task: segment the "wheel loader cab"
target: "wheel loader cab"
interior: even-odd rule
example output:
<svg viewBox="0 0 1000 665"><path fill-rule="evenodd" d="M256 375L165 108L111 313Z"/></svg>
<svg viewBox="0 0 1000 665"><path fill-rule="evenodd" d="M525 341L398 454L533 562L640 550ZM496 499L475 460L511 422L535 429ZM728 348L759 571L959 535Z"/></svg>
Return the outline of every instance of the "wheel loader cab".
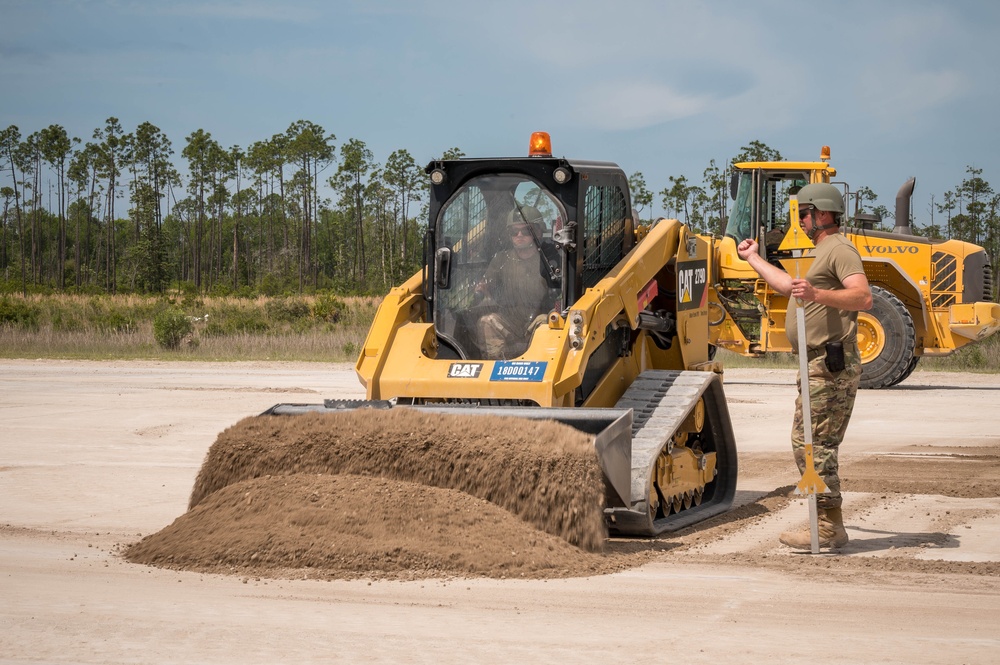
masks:
<svg viewBox="0 0 1000 665"><path fill-rule="evenodd" d="M734 202L725 233L727 237L732 237L737 245L744 239L753 238L758 241L763 257L779 266L778 259L784 257L778 249L790 229L790 201L801 186L810 182L810 171L789 169L778 171L758 168L740 169L737 165L734 169L731 191Z"/></svg>

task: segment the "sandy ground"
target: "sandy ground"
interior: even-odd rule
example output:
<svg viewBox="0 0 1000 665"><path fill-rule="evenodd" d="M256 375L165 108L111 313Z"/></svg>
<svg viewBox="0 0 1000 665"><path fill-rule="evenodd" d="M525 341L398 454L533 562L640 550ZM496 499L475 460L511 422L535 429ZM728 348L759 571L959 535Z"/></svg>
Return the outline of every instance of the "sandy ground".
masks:
<svg viewBox="0 0 1000 665"><path fill-rule="evenodd" d="M0 362L0 663L70 663L481 662L754 662L793 663L810 657L848 663L996 663L1000 638L1000 429L996 406L1000 376L918 372L896 389L862 392L841 455L850 543L838 556L793 554L776 543L779 531L806 522L806 503L785 497L795 475L787 440L795 389L792 370L729 370L725 388L740 449L739 507L729 515L683 533L642 541L612 541L612 556L633 556L637 566L612 574L556 579L434 578L410 581L286 579L187 572L126 563L120 549L164 528L186 511L194 480L209 447L223 429L278 402L316 402L325 397L363 397L350 367L279 363L198 364L35 361Z"/></svg>

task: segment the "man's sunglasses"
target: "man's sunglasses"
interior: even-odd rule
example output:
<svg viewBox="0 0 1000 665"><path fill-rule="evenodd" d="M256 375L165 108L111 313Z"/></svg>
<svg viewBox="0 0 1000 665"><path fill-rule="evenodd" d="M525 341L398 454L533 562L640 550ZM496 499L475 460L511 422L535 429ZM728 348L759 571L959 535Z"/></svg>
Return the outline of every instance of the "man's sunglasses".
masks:
<svg viewBox="0 0 1000 665"><path fill-rule="evenodd" d="M806 216L811 215L816 208L813 206L799 206L799 216L800 220L805 218Z"/></svg>

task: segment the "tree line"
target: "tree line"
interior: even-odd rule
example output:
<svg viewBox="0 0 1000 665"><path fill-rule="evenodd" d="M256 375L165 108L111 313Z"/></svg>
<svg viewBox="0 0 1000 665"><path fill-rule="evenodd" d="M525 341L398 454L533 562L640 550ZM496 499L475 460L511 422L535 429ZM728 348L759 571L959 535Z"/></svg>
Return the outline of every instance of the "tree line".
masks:
<svg viewBox="0 0 1000 665"><path fill-rule="evenodd" d="M428 182L422 169L406 149L397 149L380 164L363 140L352 138L337 147L336 136L310 120L295 121L283 132L248 145L224 147L202 128L187 136L179 154L187 173L182 177L171 140L156 126L146 121L128 133L113 116L84 143L55 124L25 136L13 124L0 132L0 281L5 292L59 291L160 293L171 287L186 287L202 293L273 294L329 289L341 293L382 293L417 270L421 263ZM701 232L722 232L729 212L729 163L745 161L779 161L781 153L755 140L722 166L712 159L696 185L684 175L673 176L654 194L639 171L629 178L638 216L650 215L655 200L667 213ZM931 222L916 232L933 237L955 237L987 246L995 265L999 261L997 195L978 169L968 168L966 179L938 203L931 199ZM855 191L858 211L868 206L885 220L892 217L866 186ZM446 159L465 156L457 147L441 156Z"/></svg>
<svg viewBox="0 0 1000 665"><path fill-rule="evenodd" d="M318 124L301 119L282 132L247 146L224 147L202 128L188 135L180 154L187 171L185 178L174 163L174 144L160 129L147 121L128 134L113 116L85 143L70 137L62 126L55 124L22 138L19 128L11 125L0 133L0 166L3 206L0 234L0 276L8 291L49 289L91 292L161 292L171 285L190 284L199 292L296 292L332 289L348 292L382 291L415 271L421 262L420 206L428 190L423 171L406 149L395 150L382 165L363 141L353 138L336 148L336 137Z"/></svg>

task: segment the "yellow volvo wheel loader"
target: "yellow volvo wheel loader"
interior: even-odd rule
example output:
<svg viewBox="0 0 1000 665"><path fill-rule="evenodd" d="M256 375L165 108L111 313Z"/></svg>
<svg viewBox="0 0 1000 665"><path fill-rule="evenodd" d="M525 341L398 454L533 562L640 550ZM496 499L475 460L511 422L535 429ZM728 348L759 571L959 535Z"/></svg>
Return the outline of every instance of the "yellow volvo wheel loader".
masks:
<svg viewBox="0 0 1000 665"><path fill-rule="evenodd" d="M1000 304L993 302L993 274L988 255L982 247L956 240L934 240L912 235L909 223L910 200L915 182L912 178L902 186L896 197L896 225L892 233L872 230L873 217L858 214L842 223L841 231L858 248L873 295L874 307L858 316L858 341L862 359L861 388L884 388L898 384L910 375L921 356L943 356L1000 330ZM749 356L792 351L785 333L786 298L766 285L737 253L736 247L744 238L755 237L763 257L794 275L795 267L805 276L813 245L799 225L795 192L806 183L833 183L844 189L845 205L853 197L847 184L834 181L837 172L829 163L829 147L823 148L819 162L750 162L734 164L732 191L734 203L723 239L714 239L718 269L711 293L711 341L720 347Z"/></svg>
<svg viewBox="0 0 1000 665"><path fill-rule="evenodd" d="M709 290L715 279L712 245L675 220L662 220L646 228L634 224L626 174L614 163L553 158L547 134L533 135L529 157L432 161L426 168L431 184L423 269L387 294L378 310L355 367L368 399L307 405L281 404L267 412L279 415L369 407L402 408L469 416L469 437L477 437L476 415L490 414L553 420L592 434L606 489L606 520L612 534L649 535L679 529L730 509L736 491L737 453L718 363L709 358Z"/></svg>

